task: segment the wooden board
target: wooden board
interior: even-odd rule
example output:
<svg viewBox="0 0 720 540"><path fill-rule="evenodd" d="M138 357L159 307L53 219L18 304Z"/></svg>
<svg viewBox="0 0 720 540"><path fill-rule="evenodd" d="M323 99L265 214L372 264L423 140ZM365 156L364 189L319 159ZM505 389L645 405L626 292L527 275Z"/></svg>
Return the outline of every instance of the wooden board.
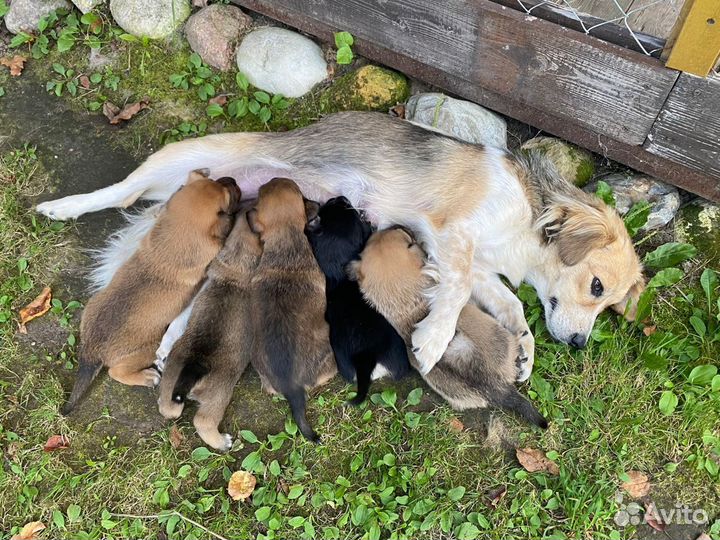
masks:
<svg viewBox="0 0 720 540"><path fill-rule="evenodd" d="M484 0L447 0L441 3L434 0L344 0L341 6L333 0L235 0L239 4L303 27L309 21L337 30L350 30L357 38L361 50L363 43L371 43L429 67L438 67L445 75L462 80L487 92L510 97L517 106L553 111L556 116L628 144L642 144L676 77L658 61Z"/></svg>
<svg viewBox="0 0 720 540"><path fill-rule="evenodd" d="M617 25L625 26L623 11L627 15L627 24L634 31L641 32L661 38L667 38L670 34L681 9L684 0L617 0L617 6L614 0L566 0L560 4L570 5L575 11L593 16L606 21L616 21Z"/></svg>
<svg viewBox="0 0 720 540"><path fill-rule="evenodd" d="M675 85L644 146L647 151L658 156L682 163L695 170L704 172L715 177L720 177L720 79L716 77L702 78L687 74L682 74Z"/></svg>
<svg viewBox="0 0 720 540"><path fill-rule="evenodd" d="M669 67L704 77L712 70L720 57L720 0L689 0L683 11L684 18L676 36L666 64Z"/></svg>

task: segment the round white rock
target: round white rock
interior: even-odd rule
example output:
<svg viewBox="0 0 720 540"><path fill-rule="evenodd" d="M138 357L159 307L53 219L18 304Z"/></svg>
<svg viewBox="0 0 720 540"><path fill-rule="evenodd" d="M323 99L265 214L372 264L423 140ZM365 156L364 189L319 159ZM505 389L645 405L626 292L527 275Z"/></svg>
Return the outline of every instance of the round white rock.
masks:
<svg viewBox="0 0 720 540"><path fill-rule="evenodd" d="M255 30L247 35L237 49L237 64L239 71L245 75L253 86L271 93L293 98L302 96L328 77L327 65L320 47L311 40L297 33L281 28L268 27Z"/></svg>
<svg viewBox="0 0 720 540"><path fill-rule="evenodd" d="M110 0L110 9L113 17L119 26L128 33L138 37L147 37L153 39L161 39L170 35L189 17L191 9L189 0Z"/></svg>

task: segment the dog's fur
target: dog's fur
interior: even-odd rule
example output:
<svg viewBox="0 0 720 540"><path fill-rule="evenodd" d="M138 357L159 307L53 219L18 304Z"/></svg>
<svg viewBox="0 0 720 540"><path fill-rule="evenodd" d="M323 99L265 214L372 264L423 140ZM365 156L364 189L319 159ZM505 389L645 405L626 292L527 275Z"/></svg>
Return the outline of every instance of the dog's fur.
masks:
<svg viewBox="0 0 720 540"><path fill-rule="evenodd" d="M338 197L330 200L320 208L317 224L308 231L307 235L321 269L325 275L327 306L325 315L330 331L330 341L340 374L349 381L357 380L357 395L350 402L355 405L362 403L368 393L372 374L379 363L396 380L405 375L410 368L404 341L387 321L365 301L356 282L349 279L346 273L346 266L358 257L371 233L371 227L349 203L345 197Z"/></svg>
<svg viewBox="0 0 720 540"><path fill-rule="evenodd" d="M259 261L262 249L258 236L251 231L244 213L239 213L223 248L208 268L206 283L194 301L187 328L170 352L160 384L159 411L166 418L179 418L187 397L200 402L193 421L198 434L205 443L218 450L227 451L232 447L232 438L228 433L220 434L218 427L232 397L233 389L255 352L255 332L251 302L252 278Z"/></svg>
<svg viewBox="0 0 720 540"><path fill-rule="evenodd" d="M260 188L256 206L248 212L248 220L253 231L259 234L264 249L253 280L253 309L258 322L258 349L251 362L260 376L264 388L271 393L281 393L288 401L295 421L303 435L315 443L319 439L306 417L306 392L329 380L337 371L330 347L328 326L324 318L325 308L325 279L314 257L304 231L307 224L317 218L318 204L304 199L297 185L289 179L275 178Z"/></svg>
<svg viewBox="0 0 720 540"><path fill-rule="evenodd" d="M513 157L503 150L469 144L378 113L349 112L332 115L308 127L284 133L240 133L212 135L171 144L157 152L124 181L89 194L73 196L39 205L37 210L52 218L65 219L112 206L126 206L140 197L164 201L182 181L188 170L207 165L215 175L237 177L246 196L254 196L259 186L273 176L290 175L308 197L321 201L344 194L355 208L363 210L370 221L381 228L398 223L416 231L431 260L437 266L439 281L430 298L430 313L415 329L412 339L421 371L428 372L439 359L453 336L459 314L471 296L514 335L518 335L530 358L522 378L529 378L535 346L519 300L501 280L503 275L516 287L523 279L535 287L544 305L548 329L556 339L579 346L586 342L598 313L610 306L632 318L636 301L644 286L639 260L619 215L610 207L561 178L547 160L536 155ZM603 283L602 295L594 296L590 288L595 276Z"/></svg>
<svg viewBox="0 0 720 540"><path fill-rule="evenodd" d="M458 410L491 406L501 407L515 412L532 424L546 428L547 421L517 390L515 385L520 373L520 365L526 357L517 339L492 318L469 302L461 311L456 332L442 358L431 371L423 376L430 386ZM350 264L349 272L359 282L366 299L391 322L408 342L416 322L426 316L428 309L425 291L434 284L430 273L423 268L425 255L407 230L394 228L375 233L370 239L359 260Z"/></svg>
<svg viewBox="0 0 720 540"><path fill-rule="evenodd" d="M155 386L159 379L158 371L151 367L155 358L155 351L167 327L193 297L205 274L206 267L219 251L232 225L232 214L242 195L231 177L215 182L196 170L190 174L187 184L171 197L152 228L144 237L139 248L117 272L107 287L96 294L89 300L83 312L80 329L79 371L72 393L62 412L68 415L104 365L109 368L109 376L125 385Z"/></svg>

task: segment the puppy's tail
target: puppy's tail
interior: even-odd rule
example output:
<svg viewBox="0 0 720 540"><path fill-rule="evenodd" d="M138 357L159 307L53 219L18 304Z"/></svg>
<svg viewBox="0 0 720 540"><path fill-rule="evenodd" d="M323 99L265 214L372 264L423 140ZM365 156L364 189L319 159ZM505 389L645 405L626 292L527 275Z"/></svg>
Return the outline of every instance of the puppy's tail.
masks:
<svg viewBox="0 0 720 540"><path fill-rule="evenodd" d="M100 371L103 364L99 361L90 361L83 355L80 356L78 373L69 399L61 409L61 414L65 416L71 413L78 402L84 395Z"/></svg>
<svg viewBox="0 0 720 540"><path fill-rule="evenodd" d="M519 393L516 387L512 386L504 394L501 399L499 405L506 409L514 412L530 423L543 429L547 429L548 423L544 416L534 407L532 403Z"/></svg>
<svg viewBox="0 0 720 540"><path fill-rule="evenodd" d="M293 418L299 429L305 438L312 442L317 443L320 441L320 437L314 430L307 419L306 414L306 399L305 390L299 386L294 386L283 393L289 403Z"/></svg>

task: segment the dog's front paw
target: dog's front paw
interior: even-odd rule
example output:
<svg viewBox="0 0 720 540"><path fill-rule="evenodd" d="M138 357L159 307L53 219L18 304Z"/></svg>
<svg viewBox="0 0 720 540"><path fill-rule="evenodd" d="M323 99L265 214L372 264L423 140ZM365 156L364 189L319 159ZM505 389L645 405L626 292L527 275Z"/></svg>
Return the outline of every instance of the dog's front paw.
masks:
<svg viewBox="0 0 720 540"><path fill-rule="evenodd" d="M162 357L158 355L152 367L156 370L157 370L161 377L164 371L167 360L167 355L163 356Z"/></svg>
<svg viewBox="0 0 720 540"><path fill-rule="evenodd" d="M76 195L41 203L36 206L36 211L54 220L64 220L76 218L83 213L81 202L83 195Z"/></svg>
<svg viewBox="0 0 720 540"><path fill-rule="evenodd" d="M220 451L225 452L230 451L233 445L233 439L231 435L227 433L222 433L224 434L220 434L222 440L221 445L216 448Z"/></svg>
<svg viewBox="0 0 720 540"><path fill-rule="evenodd" d="M530 330L527 329L520 332L518 336L518 355L516 359L516 365L517 371L516 382L525 382L531 375L534 363L534 338Z"/></svg>
<svg viewBox="0 0 720 540"><path fill-rule="evenodd" d="M454 328L449 328L435 327L426 321L422 321L417 327L412 335L412 351L417 361L417 368L420 373L424 375L431 371L442 357L446 350L449 343L453 337L454 333Z"/></svg>

